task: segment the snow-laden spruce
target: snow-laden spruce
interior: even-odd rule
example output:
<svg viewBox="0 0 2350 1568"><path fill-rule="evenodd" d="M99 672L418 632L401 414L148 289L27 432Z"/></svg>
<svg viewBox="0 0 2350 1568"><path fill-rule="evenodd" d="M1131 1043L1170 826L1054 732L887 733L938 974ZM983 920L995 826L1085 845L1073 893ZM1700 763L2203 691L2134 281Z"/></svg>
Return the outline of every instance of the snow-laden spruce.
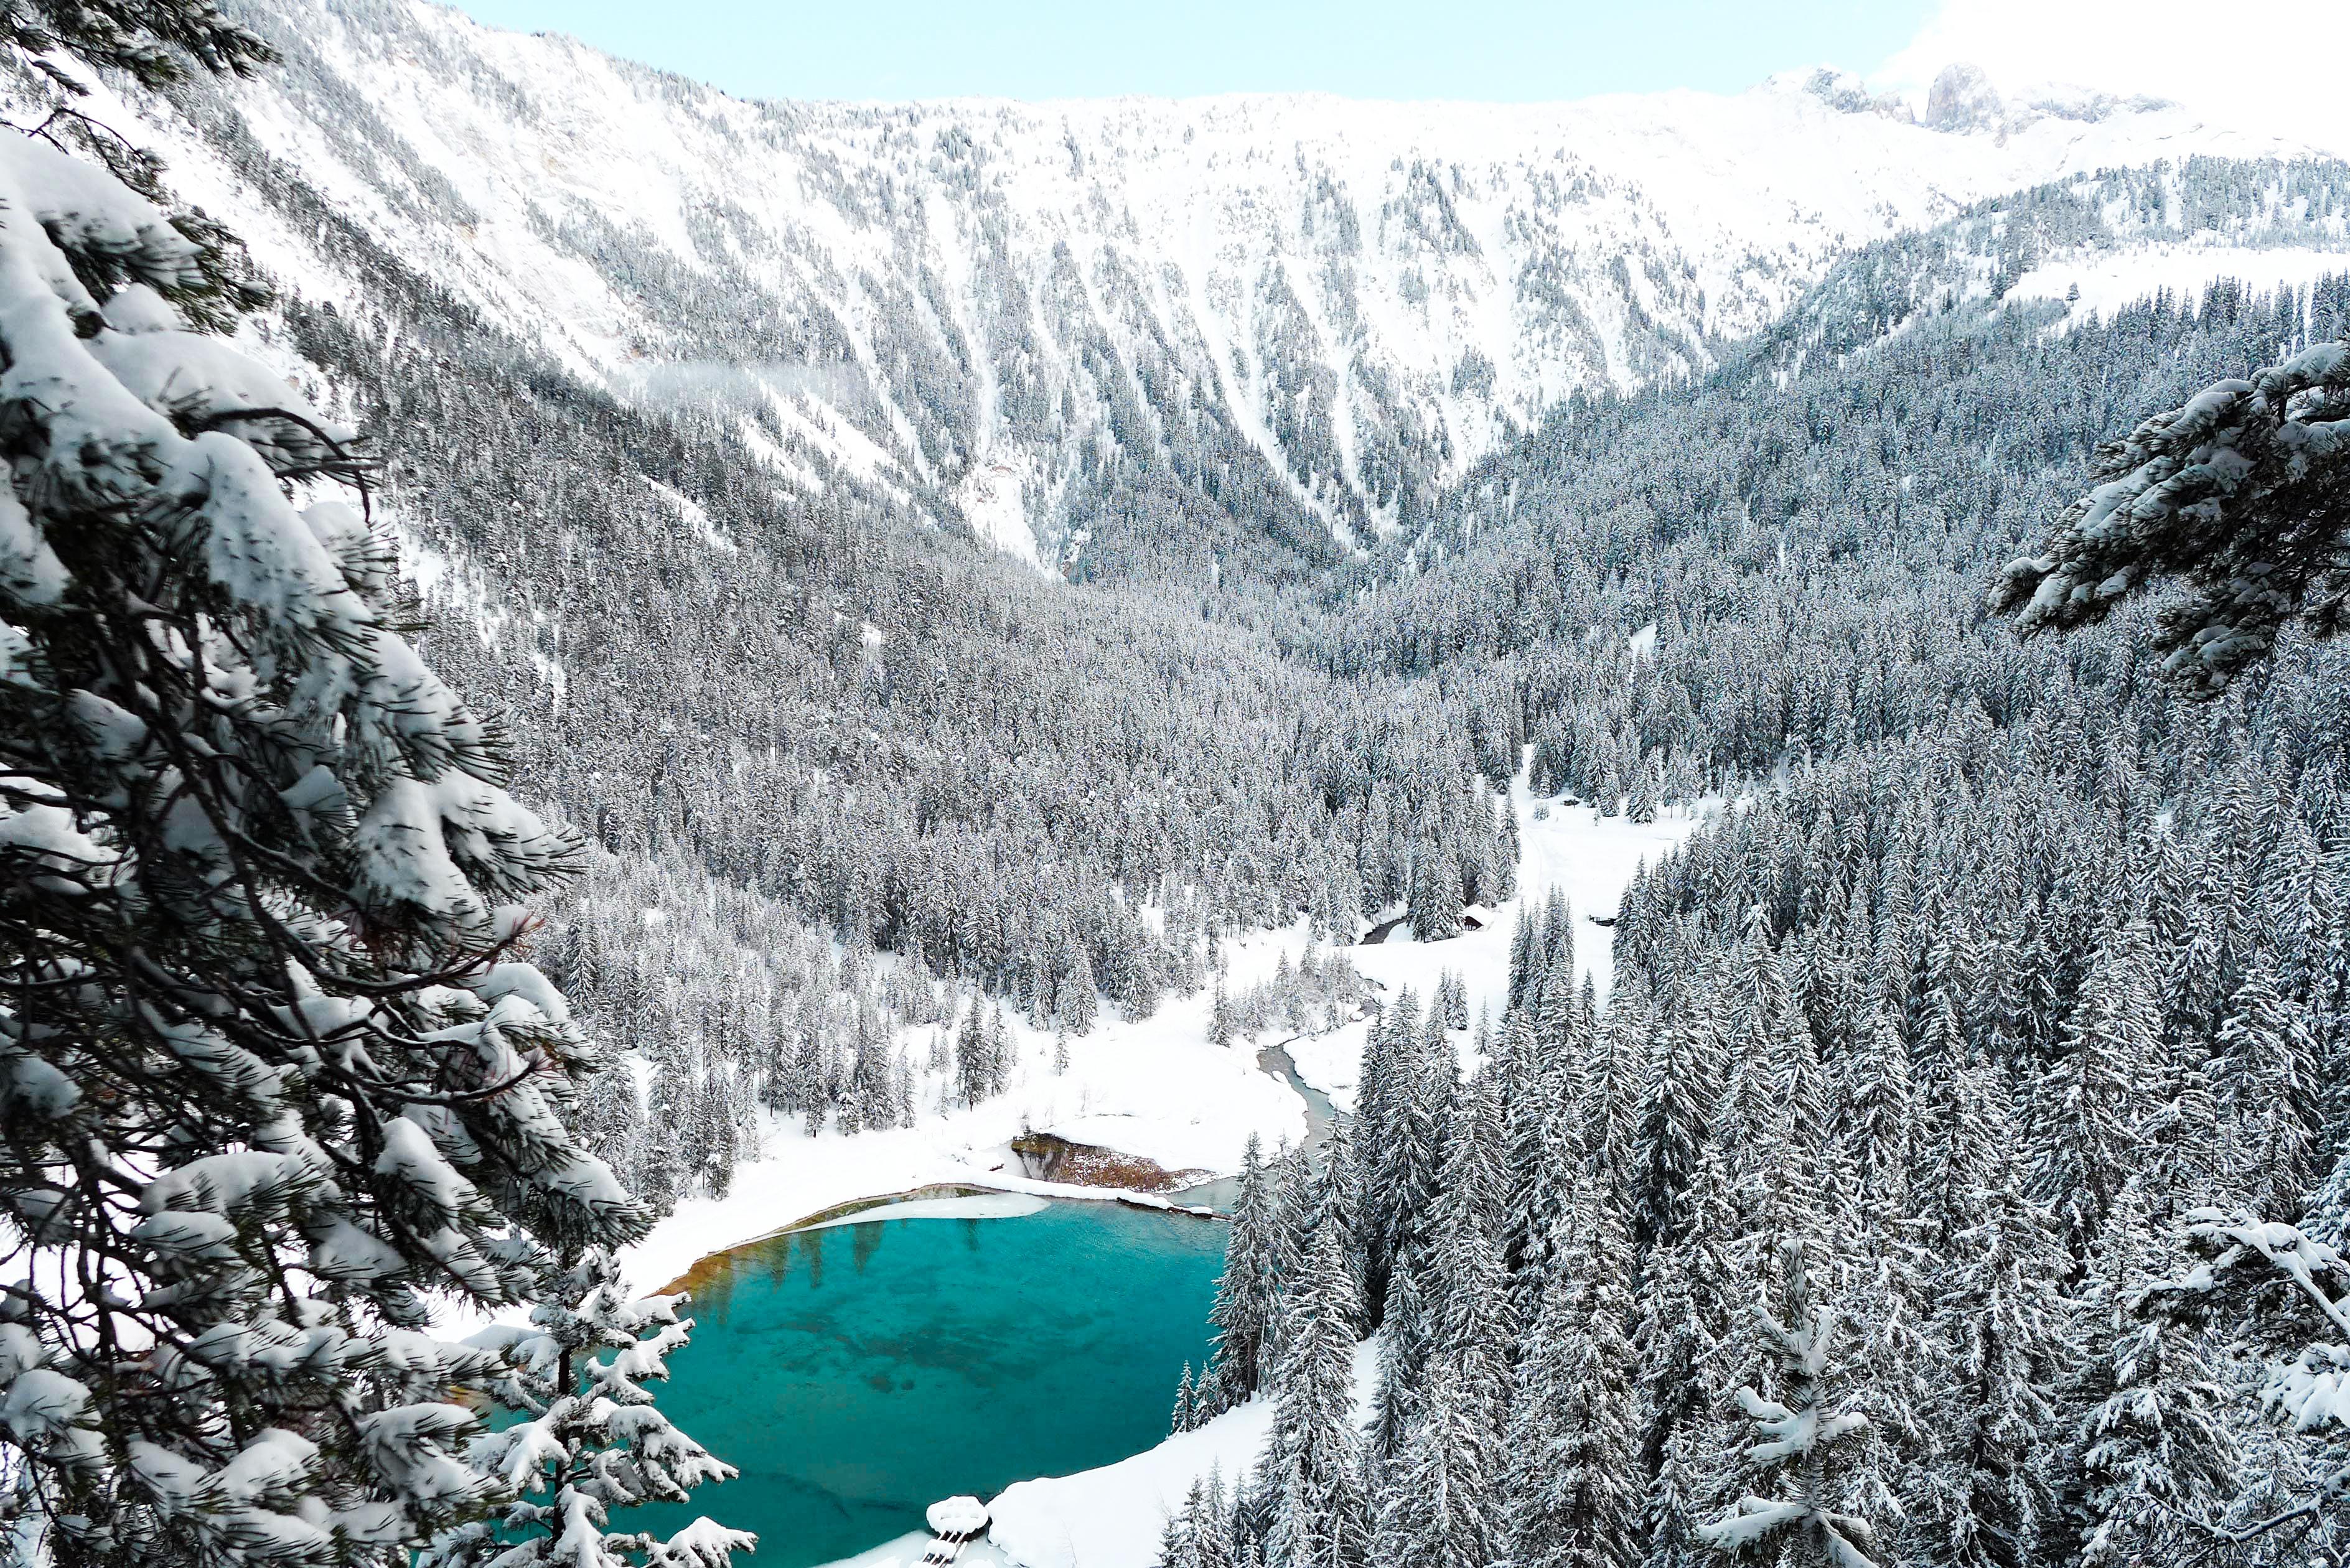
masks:
<svg viewBox="0 0 2350 1568"><path fill-rule="evenodd" d="M1835 1568L1874 1568L1868 1551L1875 1534L1869 1521L1835 1508L1829 1478L1835 1444L1866 1428L1866 1416L1840 1407L1830 1383L1835 1318L1813 1303L1802 1247L1791 1244L1783 1250L1789 1324L1783 1324L1758 1306L1767 1335L1776 1350L1784 1399L1769 1398L1747 1386L1738 1389L1739 1404L1753 1422L1759 1438L1747 1451L1748 1459L1759 1469L1778 1473L1779 1489L1768 1497L1746 1493L1729 1512L1697 1532L1706 1542L1726 1552L1742 1552L1766 1547L1783 1536L1799 1543L1794 1561L1831 1564Z"/></svg>
<svg viewBox="0 0 2350 1568"><path fill-rule="evenodd" d="M390 538L371 522L354 438L221 339L192 330L255 298L211 228L158 206L148 164L114 169L60 142L0 130L0 434L12 475L0 501L0 1447L16 1550L60 1563L387 1563L500 1498L514 1481L463 1446L478 1421L452 1391L500 1375L499 1355L428 1332L433 1295L494 1307L536 1298L557 1258L637 1236L645 1215L565 1125L573 1080L598 1064L556 990L520 955L533 898L572 867L576 845L510 796L499 738L403 639ZM11 10L0 36L164 78L182 51L214 67L257 64L265 52L200 0ZM742 1542L705 1532L702 1562Z"/></svg>
<svg viewBox="0 0 2350 1568"><path fill-rule="evenodd" d="M452 1530L420 1559L422 1568L533 1568L543 1563L581 1568L623 1568L639 1560L668 1568L727 1568L733 1551L753 1549L754 1537L701 1518L665 1541L616 1527L615 1513L646 1502L684 1502L693 1487L738 1473L668 1422L643 1383L667 1378L666 1356L686 1345L693 1323L676 1314L683 1294L630 1297L609 1254L598 1248L549 1284L553 1298L533 1310L530 1328L494 1328L474 1340L501 1349L505 1367L489 1386L501 1406L525 1413L525 1418L470 1441L466 1456L513 1495L493 1519Z"/></svg>

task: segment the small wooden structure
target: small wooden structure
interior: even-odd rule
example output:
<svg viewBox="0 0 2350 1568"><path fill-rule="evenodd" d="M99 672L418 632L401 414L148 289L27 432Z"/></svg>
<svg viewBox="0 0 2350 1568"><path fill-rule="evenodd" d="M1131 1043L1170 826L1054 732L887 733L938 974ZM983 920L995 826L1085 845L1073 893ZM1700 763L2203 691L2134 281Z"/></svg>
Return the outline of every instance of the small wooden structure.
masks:
<svg viewBox="0 0 2350 1568"><path fill-rule="evenodd" d="M957 1561L963 1546L986 1530L991 1520L987 1507L974 1497L965 1495L950 1498L931 1504L926 1511L926 1521L937 1539L920 1560L924 1568L948 1568Z"/></svg>

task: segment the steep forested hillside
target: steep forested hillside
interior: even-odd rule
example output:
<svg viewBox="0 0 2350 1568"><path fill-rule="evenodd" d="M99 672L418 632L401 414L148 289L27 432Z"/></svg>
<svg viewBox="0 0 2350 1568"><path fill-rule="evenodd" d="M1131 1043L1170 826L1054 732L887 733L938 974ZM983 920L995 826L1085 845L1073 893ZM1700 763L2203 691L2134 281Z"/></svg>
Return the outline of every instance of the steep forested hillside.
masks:
<svg viewBox="0 0 2350 1568"><path fill-rule="evenodd" d="M1389 1561L1691 1563L1775 1551L1794 1561L1950 1563L2326 1561L2339 1547L2334 1386L2350 1135L2350 827L2343 651L2292 642L2218 702L2193 700L2160 672L2143 613L2061 643L2024 642L1982 607L1992 570L2078 493L2095 443L2217 379L2343 332L2350 279L2265 297L2228 286L2052 335L2054 308L1938 315L1843 360L1783 376L1766 349L1697 389L1577 412L1491 466L1425 571L1367 601L1332 655L1359 671L1518 670L1537 774L1578 794L1651 799L1711 782L1740 805L1636 882L1613 915L1617 983L1602 1012L1574 985L1575 928L1556 909L1519 932L1509 1006L1462 1066L1457 1034L1406 997L1382 1015L1364 1057L1356 1136L1311 1165L1295 1155L1244 1198L1217 1317L1224 1345L1195 1417L1270 1385L1278 1413L1261 1466L1199 1494L1170 1538L1169 1561L1187 1567L1337 1534ZM1325 1327L1382 1331L1373 1427L1356 1436Z"/></svg>

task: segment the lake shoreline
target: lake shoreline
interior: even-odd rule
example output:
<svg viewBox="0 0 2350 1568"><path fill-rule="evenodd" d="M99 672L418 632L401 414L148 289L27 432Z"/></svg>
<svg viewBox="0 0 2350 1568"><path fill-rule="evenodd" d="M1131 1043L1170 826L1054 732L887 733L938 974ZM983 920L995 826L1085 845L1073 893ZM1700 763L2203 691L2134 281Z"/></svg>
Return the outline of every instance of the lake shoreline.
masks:
<svg viewBox="0 0 2350 1568"><path fill-rule="evenodd" d="M736 1254L783 1237L823 1228L872 1210L871 1222L884 1222L890 1217L883 1210L909 1203L933 1199L995 1194L1031 1196L1052 1200L1105 1202L1184 1218L1222 1221L1230 1216L1210 1206L1180 1204L1166 1197L1110 1187L1043 1181L1025 1178L1012 1178L1000 1182L975 1179L927 1183L902 1189L845 1200L770 1230L703 1253L682 1273L655 1293L667 1295L688 1291ZM1210 1185L1215 1179L1211 1178L1194 1186Z"/></svg>
<svg viewBox="0 0 2350 1568"><path fill-rule="evenodd" d="M1112 1201L1137 1208L1208 1220L1229 1220L1230 1214L1212 1204L1185 1204L1177 1200L1182 1193L1215 1188L1232 1181L1230 1174L1209 1173L1162 1194L1109 1184L1054 1181L1023 1176L994 1180L979 1178L918 1184L908 1188L842 1200L767 1231L703 1253L657 1293L689 1292L733 1254L784 1236L848 1219L862 1212L927 1199L1003 1193L1079 1201ZM1308 1148L1319 1147L1338 1113L1328 1096L1302 1079L1287 1047L1313 1036L1299 1034L1258 1049L1259 1070L1291 1090L1305 1105ZM1097 1147L1115 1154L1107 1146L1087 1146L1059 1140L1072 1147ZM876 1223L887 1218L876 1213Z"/></svg>

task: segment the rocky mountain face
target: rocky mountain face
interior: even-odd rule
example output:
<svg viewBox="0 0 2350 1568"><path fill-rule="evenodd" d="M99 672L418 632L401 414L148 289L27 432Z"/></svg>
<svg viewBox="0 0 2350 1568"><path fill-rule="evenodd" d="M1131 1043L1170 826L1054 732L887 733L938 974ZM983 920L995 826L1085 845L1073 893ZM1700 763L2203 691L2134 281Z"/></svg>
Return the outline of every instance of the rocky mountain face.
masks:
<svg viewBox="0 0 2350 1568"><path fill-rule="evenodd" d="M1137 537L1136 509L1212 518L1312 566L1419 524L1447 484L1576 390L1627 389L1705 370L1731 343L1776 321L1841 259L1896 234L1929 228L1999 194L2195 154L2262 159L2285 153L2149 101L2009 102L1963 67L1938 82L1922 119L1833 72L1792 75L1735 98L1680 93L1546 106L1369 104L1315 97L875 106L748 102L552 37L498 33L422 0L241 0L286 59L256 81L124 107L173 145L177 187L238 217L262 264L304 296L358 304L371 284L325 250L288 185L492 321L628 400L724 407L787 483L810 493L850 483L1076 576Z"/></svg>

